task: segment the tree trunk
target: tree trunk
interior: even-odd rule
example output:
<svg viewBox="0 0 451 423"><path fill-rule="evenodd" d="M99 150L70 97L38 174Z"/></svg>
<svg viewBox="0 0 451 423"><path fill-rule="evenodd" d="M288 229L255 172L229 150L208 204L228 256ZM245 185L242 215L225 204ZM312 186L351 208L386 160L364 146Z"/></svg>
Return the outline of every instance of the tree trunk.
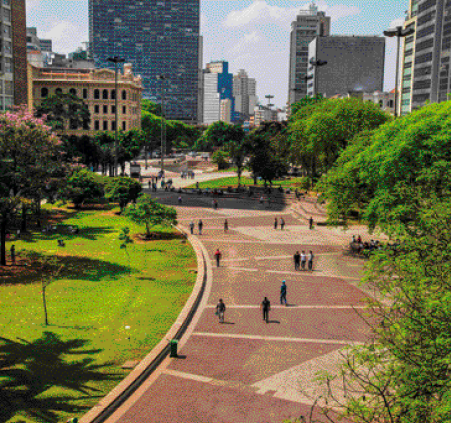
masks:
<svg viewBox="0 0 451 423"><path fill-rule="evenodd" d="M6 266L6 228L7 224L6 219L2 219L0 223L0 265L2 266Z"/></svg>
<svg viewBox="0 0 451 423"><path fill-rule="evenodd" d="M21 232L25 233L27 230L27 208L24 206L22 206L22 215L21 228Z"/></svg>
<svg viewBox="0 0 451 423"><path fill-rule="evenodd" d="M48 317L46 301L46 294L45 292L46 288L44 285L44 283L42 283L42 294L43 304L45 319L45 325L48 326Z"/></svg>
<svg viewBox="0 0 451 423"><path fill-rule="evenodd" d="M239 167L237 170L238 178L238 187L240 187L241 183L241 175L242 171Z"/></svg>

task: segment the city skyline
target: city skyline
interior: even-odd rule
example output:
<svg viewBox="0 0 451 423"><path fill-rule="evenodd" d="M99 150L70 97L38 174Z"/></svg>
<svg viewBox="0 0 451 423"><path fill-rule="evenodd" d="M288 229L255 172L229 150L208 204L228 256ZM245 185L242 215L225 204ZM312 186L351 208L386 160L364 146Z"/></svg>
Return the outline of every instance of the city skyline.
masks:
<svg viewBox="0 0 451 423"><path fill-rule="evenodd" d="M230 64L230 71L235 74L241 69L245 69L258 83L257 95L261 101L267 93L275 95L274 103L279 107L285 107L287 98L290 27L300 9L308 7L311 1L275 0L221 1L201 0L201 34L204 40L203 64L217 60L227 60ZM39 38L52 38L55 51L66 53L73 51L84 41L88 41L88 0L69 0L63 3L53 0L27 0L27 26L37 26ZM408 1L381 0L375 5L363 0L331 0L315 2L320 9L332 17L331 35L382 35L382 31L392 26L401 24L404 20L404 11L408 9ZM394 88L394 83L396 51L394 39L387 39L387 47L384 90L388 91Z"/></svg>

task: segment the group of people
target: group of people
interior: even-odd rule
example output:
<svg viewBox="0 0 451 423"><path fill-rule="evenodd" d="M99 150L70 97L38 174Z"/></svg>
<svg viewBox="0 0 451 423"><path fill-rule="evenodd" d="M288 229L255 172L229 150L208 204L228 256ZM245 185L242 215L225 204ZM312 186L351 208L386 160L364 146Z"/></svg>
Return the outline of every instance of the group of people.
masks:
<svg viewBox="0 0 451 423"><path fill-rule="evenodd" d="M198 231L199 235L202 235L203 223L204 222L200 219L198 222L197 227L198 225ZM195 224L194 221L191 221L189 225L191 235L195 234L194 233Z"/></svg>
<svg viewBox="0 0 451 423"><path fill-rule="evenodd" d="M282 218L280 218L280 226L281 230L284 230L285 224L285 220ZM278 229L279 221L277 217L276 217L274 221L274 229L276 230Z"/></svg>
<svg viewBox="0 0 451 423"><path fill-rule="evenodd" d="M181 172L181 178L184 179L193 179L195 178L195 174L194 171L185 171Z"/></svg>
<svg viewBox="0 0 451 423"><path fill-rule="evenodd" d="M300 254L297 250L293 257L295 270L296 271L302 270L302 271L306 270L306 263L307 265L308 271L313 271L314 257L314 253L310 250L308 255L307 256L304 250Z"/></svg>
<svg viewBox="0 0 451 423"><path fill-rule="evenodd" d="M371 239L370 242L362 242L362 239L360 235L357 236L357 238L354 234L352 237L352 244L357 245L358 245L360 250L367 250L372 251L381 247L379 240L375 240Z"/></svg>

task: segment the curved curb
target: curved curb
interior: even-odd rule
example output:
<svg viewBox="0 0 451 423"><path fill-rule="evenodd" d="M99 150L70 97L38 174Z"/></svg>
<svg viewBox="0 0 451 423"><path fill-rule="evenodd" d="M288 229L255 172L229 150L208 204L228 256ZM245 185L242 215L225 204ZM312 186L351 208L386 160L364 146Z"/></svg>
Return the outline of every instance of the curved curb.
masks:
<svg viewBox="0 0 451 423"><path fill-rule="evenodd" d="M173 339L180 340L193 320L195 314L198 309L201 302L208 283L211 282L211 268L205 248L196 237L190 235L182 228L178 226L177 228L186 235L196 253L198 264L198 275L192 292L187 302L173 325L164 337L152 350L131 372L128 376L124 379L106 396L80 419L80 423L99 423L103 422L111 416L140 386L158 367L165 358L169 355L170 349L167 339Z"/></svg>

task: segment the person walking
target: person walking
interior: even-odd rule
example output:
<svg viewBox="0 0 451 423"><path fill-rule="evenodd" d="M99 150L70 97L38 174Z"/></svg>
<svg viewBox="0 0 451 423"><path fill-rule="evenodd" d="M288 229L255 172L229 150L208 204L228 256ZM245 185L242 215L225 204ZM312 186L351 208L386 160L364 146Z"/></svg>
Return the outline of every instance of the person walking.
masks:
<svg viewBox="0 0 451 423"><path fill-rule="evenodd" d="M314 256L312 251L309 252L308 261L308 269L309 271L313 271L313 264Z"/></svg>
<svg viewBox="0 0 451 423"><path fill-rule="evenodd" d="M216 314L219 318L219 323L224 323L224 314L226 310L226 307L222 299L219 299L219 301L216 307Z"/></svg>
<svg viewBox="0 0 451 423"><path fill-rule="evenodd" d="M180 195L178 198L178 203L181 204L182 202L182 198Z"/></svg>
<svg viewBox="0 0 451 423"><path fill-rule="evenodd" d="M194 229L195 225L193 221L191 221L189 225L190 231L192 236L194 233Z"/></svg>
<svg viewBox="0 0 451 423"><path fill-rule="evenodd" d="M277 230L278 224L278 220L279 219L275 218L274 223L274 229Z"/></svg>
<svg viewBox="0 0 451 423"><path fill-rule="evenodd" d="M297 251L294 256L294 261L295 271L299 271L300 268L301 256L299 252L300 251Z"/></svg>
<svg viewBox="0 0 451 423"><path fill-rule="evenodd" d="M305 252L306 251L302 251L300 258L301 258L301 269L304 270L305 270L305 267L307 258Z"/></svg>
<svg viewBox="0 0 451 423"><path fill-rule="evenodd" d="M197 181L196 184L196 189L199 189L199 181Z"/></svg>
<svg viewBox="0 0 451 423"><path fill-rule="evenodd" d="M281 228L281 230L284 230L285 224L285 222L283 218L282 217L280 222Z"/></svg>
<svg viewBox="0 0 451 423"><path fill-rule="evenodd" d="M314 218L310 217L309 222L309 229L312 230L313 228L313 219Z"/></svg>
<svg viewBox="0 0 451 423"><path fill-rule="evenodd" d="M221 266L220 265L221 253L219 249L217 249L214 255L216 260L217 267Z"/></svg>
<svg viewBox="0 0 451 423"><path fill-rule="evenodd" d="M202 220L199 220L198 225L199 235L202 235L203 224Z"/></svg>
<svg viewBox="0 0 451 423"><path fill-rule="evenodd" d="M287 289L286 282L285 279L282 283L280 293L280 305L285 304L286 307L287 305L287 299L286 301Z"/></svg>
<svg viewBox="0 0 451 423"><path fill-rule="evenodd" d="M263 204L264 202L264 198L262 195L260 198L260 204Z"/></svg>
<svg viewBox="0 0 451 423"><path fill-rule="evenodd" d="M228 225L228 221L229 220L225 219L224 224L224 232L228 232L229 227Z"/></svg>
<svg viewBox="0 0 451 423"><path fill-rule="evenodd" d="M264 299L261 304L261 309L263 313L263 320L267 323L268 323L270 307L270 301L266 298L268 297L264 297Z"/></svg>

